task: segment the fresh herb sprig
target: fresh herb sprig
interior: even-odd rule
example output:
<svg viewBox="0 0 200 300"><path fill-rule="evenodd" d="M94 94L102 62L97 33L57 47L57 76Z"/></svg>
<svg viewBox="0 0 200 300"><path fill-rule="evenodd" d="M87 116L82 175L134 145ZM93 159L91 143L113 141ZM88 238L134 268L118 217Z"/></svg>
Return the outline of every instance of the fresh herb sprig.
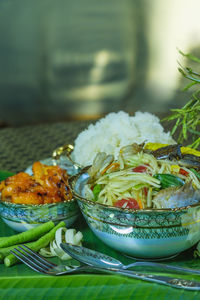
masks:
<svg viewBox="0 0 200 300"><path fill-rule="evenodd" d="M192 139L192 144L187 146L197 149L200 145L200 88L196 88L198 89L193 93L191 98L182 108L178 109L171 109L172 114L165 118L164 120L170 121L174 121L175 123L171 131L171 135L174 135L177 130L179 131L177 142L180 143L187 142L189 134ZM181 74L187 79L190 80L190 83L186 85L186 86L183 90L185 91L195 85L200 86L200 74L192 69L191 67L183 67L180 65L178 69ZM181 51L179 51L181 55L189 59L190 60L200 64L200 59L195 56L190 54L186 54Z"/></svg>

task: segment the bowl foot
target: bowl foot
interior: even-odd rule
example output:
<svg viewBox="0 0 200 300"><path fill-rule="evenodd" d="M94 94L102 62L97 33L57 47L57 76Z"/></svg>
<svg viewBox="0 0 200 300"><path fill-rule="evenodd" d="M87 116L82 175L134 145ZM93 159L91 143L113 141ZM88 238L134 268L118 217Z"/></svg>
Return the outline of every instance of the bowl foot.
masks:
<svg viewBox="0 0 200 300"><path fill-rule="evenodd" d="M139 261L161 261L170 260L176 257L180 254L180 252L166 257L156 258L142 258L136 257L126 254L122 253L123 255L129 258Z"/></svg>

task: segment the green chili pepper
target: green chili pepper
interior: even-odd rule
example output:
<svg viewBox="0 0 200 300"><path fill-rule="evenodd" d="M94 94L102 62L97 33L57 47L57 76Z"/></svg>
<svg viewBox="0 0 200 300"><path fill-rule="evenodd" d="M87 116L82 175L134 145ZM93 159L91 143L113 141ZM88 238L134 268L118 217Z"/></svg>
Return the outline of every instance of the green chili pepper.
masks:
<svg viewBox="0 0 200 300"><path fill-rule="evenodd" d="M155 178L159 180L160 180L161 188L164 189L169 187L174 186L176 187L181 186L185 184L184 180L183 180L177 176L170 174L155 174L154 177Z"/></svg>

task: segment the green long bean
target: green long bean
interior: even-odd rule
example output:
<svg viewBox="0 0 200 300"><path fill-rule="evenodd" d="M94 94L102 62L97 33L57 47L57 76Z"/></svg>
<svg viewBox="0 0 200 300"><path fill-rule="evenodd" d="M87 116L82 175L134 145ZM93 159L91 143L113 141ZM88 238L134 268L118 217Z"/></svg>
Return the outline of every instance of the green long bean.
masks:
<svg viewBox="0 0 200 300"><path fill-rule="evenodd" d="M61 227L65 227L65 222L62 221L56 226L43 236L41 237L37 240L33 242L25 244L29 247L29 248L36 252L40 250L42 248L44 248L54 239L57 229ZM17 263L18 261L18 260L13 254L9 254L4 258L4 262L5 266L9 267Z"/></svg>

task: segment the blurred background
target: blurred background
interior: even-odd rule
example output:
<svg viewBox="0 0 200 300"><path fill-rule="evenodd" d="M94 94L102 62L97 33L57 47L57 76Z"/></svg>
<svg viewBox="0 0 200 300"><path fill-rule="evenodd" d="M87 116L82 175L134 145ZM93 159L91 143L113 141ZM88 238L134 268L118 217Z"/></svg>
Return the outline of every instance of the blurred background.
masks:
<svg viewBox="0 0 200 300"><path fill-rule="evenodd" d="M200 24L199 20L200 0L100 0L76 0L72 1L66 0L0 0L0 118L1 126L15 126L62 121L89 119L94 119L112 111L116 112L122 110L133 113L137 110L159 113L165 113L171 108L182 106L188 100L189 94L180 90L184 85L184 80L178 70L178 61L182 61L177 48L183 51L198 54L200 49Z"/></svg>

